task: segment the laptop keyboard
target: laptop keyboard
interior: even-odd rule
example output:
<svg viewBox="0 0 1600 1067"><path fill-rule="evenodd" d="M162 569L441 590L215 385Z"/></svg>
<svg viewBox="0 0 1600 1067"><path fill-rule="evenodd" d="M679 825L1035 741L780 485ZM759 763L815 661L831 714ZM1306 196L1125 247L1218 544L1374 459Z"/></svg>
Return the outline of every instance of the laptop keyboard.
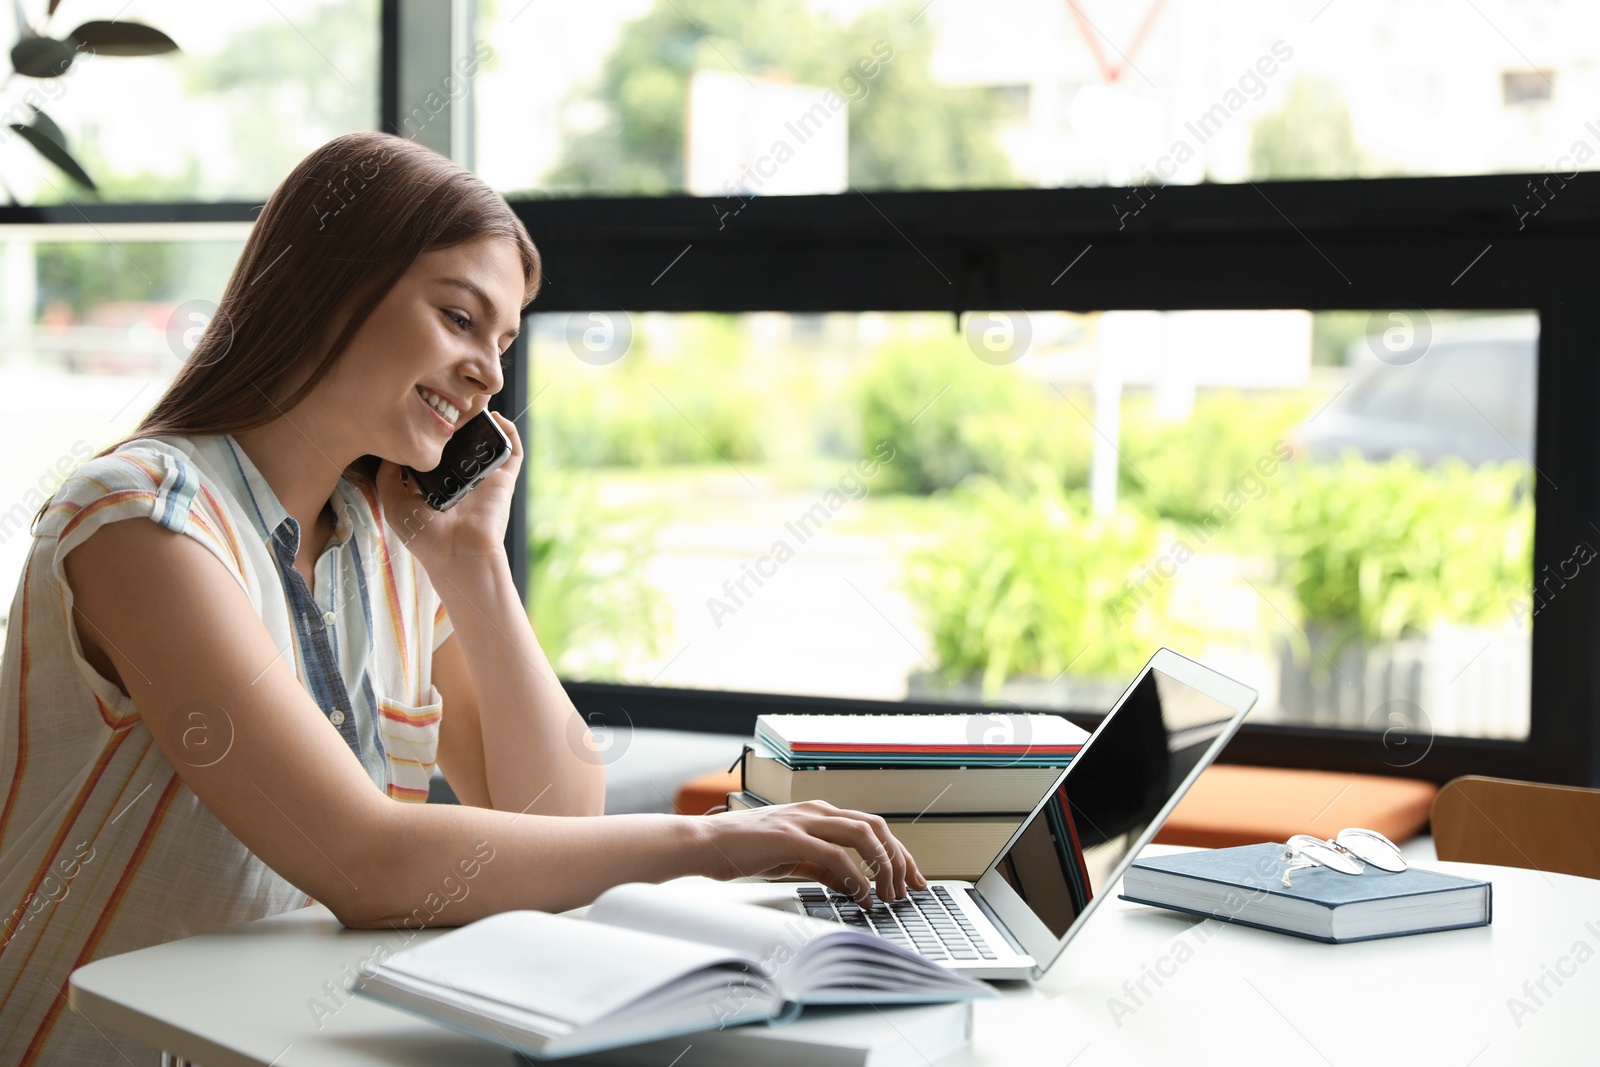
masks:
<svg viewBox="0 0 1600 1067"><path fill-rule="evenodd" d="M908 890L907 898L884 903L873 892L869 908L864 909L849 896L820 887L807 887L796 890L808 915L869 931L933 960L957 960L996 959L995 955L943 885L926 890Z"/></svg>

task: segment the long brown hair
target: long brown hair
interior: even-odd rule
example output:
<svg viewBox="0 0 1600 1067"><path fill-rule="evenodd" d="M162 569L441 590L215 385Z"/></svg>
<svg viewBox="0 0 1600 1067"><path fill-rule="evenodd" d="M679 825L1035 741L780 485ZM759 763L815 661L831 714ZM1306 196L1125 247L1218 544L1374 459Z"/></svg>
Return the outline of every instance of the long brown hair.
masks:
<svg viewBox="0 0 1600 1067"><path fill-rule="evenodd" d="M304 158L270 196L257 217L215 313L186 362L133 433L94 454L101 457L136 439L164 435L213 435L254 429L293 409L326 376L375 307L422 253L486 237L506 238L517 246L525 279L523 308L535 298L541 282L541 258L525 228L504 200L477 177L440 153L403 137L380 132L354 132L334 138ZM380 458L363 455L345 473L358 479L374 477ZM326 337L340 314L349 313L336 338ZM51 504L48 498L33 519L35 526Z"/></svg>

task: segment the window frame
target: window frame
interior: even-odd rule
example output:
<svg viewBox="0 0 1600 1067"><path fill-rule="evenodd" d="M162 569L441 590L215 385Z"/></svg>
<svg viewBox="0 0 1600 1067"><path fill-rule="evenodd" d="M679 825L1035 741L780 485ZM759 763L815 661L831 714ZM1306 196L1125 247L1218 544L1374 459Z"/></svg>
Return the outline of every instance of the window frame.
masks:
<svg viewBox="0 0 1600 1067"><path fill-rule="evenodd" d="M554 273L535 305L538 311L771 311L1154 310L1296 308L1531 309L1539 314L1534 573L1569 556L1575 541L1600 538L1600 487L1595 476L1600 436L1588 415L1600 398L1600 365L1591 355L1600 339L1600 313L1593 308L1596 269L1581 253L1600 223L1600 174L1569 177L1562 196L1531 223L1516 211L1529 174L1160 187L884 192L770 198L555 198L512 201ZM1600 674L1585 653L1595 645L1600 590L1580 575L1546 603L1533 633L1530 734L1526 742L1450 737L1414 739L1428 748L1424 758L1399 757L1376 732L1247 722L1223 754L1226 762L1444 780L1468 773L1600 786L1600 737L1595 716ZM757 714L776 712L896 712L986 710L978 706L569 682L566 687L586 720L594 724L750 733ZM1084 708L1066 717L1091 725L1098 712Z"/></svg>

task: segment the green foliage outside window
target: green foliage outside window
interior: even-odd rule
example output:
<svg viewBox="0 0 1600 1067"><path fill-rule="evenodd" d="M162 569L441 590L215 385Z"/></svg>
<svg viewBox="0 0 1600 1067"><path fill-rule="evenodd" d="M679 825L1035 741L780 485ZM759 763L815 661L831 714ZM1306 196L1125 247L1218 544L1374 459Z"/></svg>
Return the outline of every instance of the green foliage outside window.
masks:
<svg viewBox="0 0 1600 1067"><path fill-rule="evenodd" d="M1255 180L1338 179L1362 177L1367 164L1355 134L1353 123L1337 84L1301 76L1291 86L1283 108L1254 122L1249 152L1250 176Z"/></svg>
<svg viewBox="0 0 1600 1067"><path fill-rule="evenodd" d="M1092 449L1092 430L1088 422L1045 386L1020 377L1013 366L993 366L976 359L960 336L889 341L861 377L856 392L863 440L888 440L896 446L897 460L880 474L877 491L925 494L955 486L970 474L985 474L1009 483L1024 477L1029 463L1042 460L1059 483L1085 486Z"/></svg>
<svg viewBox="0 0 1600 1067"><path fill-rule="evenodd" d="M1198 396L1187 420L1171 422L1160 419L1149 396L1128 396L1123 403L1119 450L1121 454L1120 486L1125 494L1141 499L1160 515L1187 527L1202 526L1209 534L1218 515L1228 516L1229 540L1237 543L1242 532L1259 527L1260 508L1239 504L1239 496L1252 503L1274 492L1283 479L1284 442L1293 428L1322 402L1316 394L1249 394L1227 390ZM1246 522L1231 522L1233 512Z"/></svg>
<svg viewBox="0 0 1600 1067"><path fill-rule="evenodd" d="M849 181L859 189L1012 186L1011 166L993 138L999 106L983 93L935 84L927 69L935 41L927 19L912 21L917 7L869 12L846 26L813 14L803 0L660 0L647 14L624 27L594 86L581 90L576 99L602 104L605 119L597 128L569 137L562 159L546 182L549 189L640 194L674 193L684 189L686 104L690 76L697 69L720 70L838 89L845 78L859 79L865 90L849 90ZM875 58L874 45L882 41L894 52L870 79L862 79L856 63Z"/></svg>
<svg viewBox="0 0 1600 1067"><path fill-rule="evenodd" d="M763 416L772 383L746 355L747 341L736 317L720 315L680 316L674 340L653 337L644 319L634 318L632 346L618 362L598 366L581 363L563 351L541 365L551 373L541 379L539 363L535 367L535 447L562 467L651 467L674 464L755 461L764 457Z"/></svg>
<svg viewBox="0 0 1600 1067"><path fill-rule="evenodd" d="M1068 671L1077 676L1131 677L1158 645L1173 642L1168 606L1171 583L1146 583L1147 594L1129 596L1129 584L1158 553L1158 520L1140 507L1124 504L1104 518L1091 513L1086 493L1064 490L1048 468L1035 466L1026 492L1014 491L989 478L977 476L949 493L952 520L935 543L915 553L908 562L907 590L932 638L939 670L952 682L980 676L984 699L994 699L1006 679L1021 675L1051 680Z"/></svg>
<svg viewBox="0 0 1600 1067"><path fill-rule="evenodd" d="M1296 463L1269 507L1280 552L1280 581L1290 591L1304 623L1334 635L1337 643L1358 639L1373 643L1427 631L1436 624L1493 625L1512 619L1518 604L1525 604L1531 587L1533 507L1528 466L1519 462L1472 467L1454 458L1425 469L1406 456L1376 464L1349 452L1334 464ZM1332 657L1338 649L1322 648Z"/></svg>
<svg viewBox="0 0 1600 1067"><path fill-rule="evenodd" d="M633 657L658 655L670 623L661 595L650 586L646 574L660 517L602 509L593 483L578 476L542 466L535 474L538 492L533 493L529 524L527 612L546 657L563 677L608 678L624 676L624 665Z"/></svg>

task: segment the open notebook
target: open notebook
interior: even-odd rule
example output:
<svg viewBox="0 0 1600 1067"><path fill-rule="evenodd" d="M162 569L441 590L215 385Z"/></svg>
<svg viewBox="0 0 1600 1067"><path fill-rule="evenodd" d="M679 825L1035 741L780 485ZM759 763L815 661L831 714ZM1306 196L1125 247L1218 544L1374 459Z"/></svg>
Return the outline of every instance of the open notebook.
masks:
<svg viewBox="0 0 1600 1067"><path fill-rule="evenodd" d="M491 916L394 955L364 972L356 992L540 1058L558 1058L657 1038L759 1020L792 1020L802 1005L932 1003L997 996L994 990L885 940L847 927L752 904L713 899L666 885L627 882L601 894L584 919L535 911L513 911Z"/></svg>

